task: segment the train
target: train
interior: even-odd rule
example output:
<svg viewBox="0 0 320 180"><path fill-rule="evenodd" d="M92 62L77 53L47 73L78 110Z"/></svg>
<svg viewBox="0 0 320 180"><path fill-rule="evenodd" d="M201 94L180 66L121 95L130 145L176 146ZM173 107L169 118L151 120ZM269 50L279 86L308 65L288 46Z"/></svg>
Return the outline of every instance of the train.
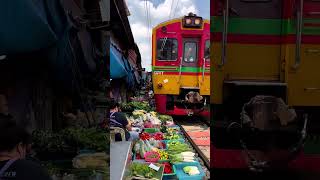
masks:
<svg viewBox="0 0 320 180"><path fill-rule="evenodd" d="M265 171L269 169L295 169L299 171L310 171L319 172L320 168L320 79L320 1L312 0L211 0L211 83L211 96L210 101L211 115L211 130L212 134L211 143L211 166L216 173L222 170L242 170ZM286 113L290 111L292 116L281 117L275 115L275 107L283 107L280 111ZM282 119L289 122L284 124L277 122ZM282 102L286 105L280 106L278 102ZM269 126L271 119L275 123ZM250 123L246 121L245 114Z"/></svg>
<svg viewBox="0 0 320 180"><path fill-rule="evenodd" d="M161 23L154 27L152 31L152 78L155 102L157 112L175 116L199 116L209 118L210 110L209 106L210 102L210 22L195 14L189 13L188 15Z"/></svg>

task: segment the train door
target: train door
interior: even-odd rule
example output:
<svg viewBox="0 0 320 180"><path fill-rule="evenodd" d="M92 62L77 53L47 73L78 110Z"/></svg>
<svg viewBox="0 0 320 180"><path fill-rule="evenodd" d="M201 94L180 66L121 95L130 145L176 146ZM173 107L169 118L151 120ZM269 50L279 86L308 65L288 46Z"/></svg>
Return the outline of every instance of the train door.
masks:
<svg viewBox="0 0 320 180"><path fill-rule="evenodd" d="M201 47L201 53L200 51L201 58L199 58L199 66L200 72L198 76L198 78L200 89L200 94L203 95L210 95L210 54L210 36L208 33L207 35L205 34L202 41Z"/></svg>
<svg viewBox="0 0 320 180"><path fill-rule="evenodd" d="M289 105L296 106L320 106L320 77L319 73L320 63L320 0L297 0L294 11L297 11L298 16L293 16L292 19L293 23L291 24L297 25L296 30L294 33L295 37L292 39L296 39L295 40L290 47L290 56L291 54L289 65L288 83L290 88L288 90L288 99Z"/></svg>
<svg viewBox="0 0 320 180"><path fill-rule="evenodd" d="M198 77L199 71L199 42L200 42L198 38L183 38L183 50L181 62L181 66L180 70L182 73L182 75L185 75L182 81L183 83L181 84L187 84L191 87L182 87L180 88L187 89L198 89L199 87Z"/></svg>

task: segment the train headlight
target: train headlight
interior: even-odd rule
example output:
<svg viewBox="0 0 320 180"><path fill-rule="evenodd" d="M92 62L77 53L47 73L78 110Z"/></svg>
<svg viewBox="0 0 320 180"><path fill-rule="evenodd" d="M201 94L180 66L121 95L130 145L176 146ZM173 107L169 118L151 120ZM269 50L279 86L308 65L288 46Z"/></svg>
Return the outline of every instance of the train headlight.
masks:
<svg viewBox="0 0 320 180"><path fill-rule="evenodd" d="M195 25L200 25L201 23L201 19L200 18L196 18L195 21Z"/></svg>
<svg viewBox="0 0 320 180"><path fill-rule="evenodd" d="M191 25L192 21L191 18L187 18L185 21L187 25Z"/></svg>
<svg viewBox="0 0 320 180"><path fill-rule="evenodd" d="M163 86L163 84L162 83L158 83L157 86L160 90Z"/></svg>
<svg viewBox="0 0 320 180"><path fill-rule="evenodd" d="M190 28L201 28L203 21L202 17L195 15L197 14L190 13L186 16L184 16L184 18L182 22L183 22L183 27Z"/></svg>

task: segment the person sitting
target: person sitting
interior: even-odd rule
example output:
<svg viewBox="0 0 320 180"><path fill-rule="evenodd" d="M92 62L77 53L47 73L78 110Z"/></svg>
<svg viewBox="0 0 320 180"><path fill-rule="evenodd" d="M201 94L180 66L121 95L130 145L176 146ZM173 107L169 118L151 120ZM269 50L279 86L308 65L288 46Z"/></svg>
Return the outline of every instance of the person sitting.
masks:
<svg viewBox="0 0 320 180"><path fill-rule="evenodd" d="M16 123L11 116L0 114L0 175L0 179L3 180L7 179L18 180L49 180L51 179L48 173L38 164L34 162L25 159L31 144L31 136L24 128L20 126Z"/></svg>
<svg viewBox="0 0 320 180"><path fill-rule="evenodd" d="M123 129L124 128L126 141L130 141L137 140L139 137L139 133L135 131L132 131L132 127L130 122L127 119L125 115L121 112L120 111L120 107L119 103L115 102L116 101L111 101L110 106L110 127L119 127ZM120 134L116 134L115 139L115 141L120 141L122 140Z"/></svg>

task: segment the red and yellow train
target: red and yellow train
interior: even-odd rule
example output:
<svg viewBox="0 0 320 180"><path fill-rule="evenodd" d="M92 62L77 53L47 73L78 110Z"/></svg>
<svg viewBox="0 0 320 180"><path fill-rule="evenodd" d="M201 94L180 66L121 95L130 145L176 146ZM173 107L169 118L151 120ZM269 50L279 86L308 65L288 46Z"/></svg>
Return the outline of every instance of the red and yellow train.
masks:
<svg viewBox="0 0 320 180"><path fill-rule="evenodd" d="M209 108L206 107L209 103L210 95L210 25L209 21L191 13L186 16L168 21L160 24L153 28L152 41L152 77L157 111L164 114L185 116L186 115L197 115L209 117Z"/></svg>
<svg viewBox="0 0 320 180"><path fill-rule="evenodd" d="M273 144L278 156L284 151L284 158L292 151L297 152L285 165L292 168L319 171L320 155L320 70L320 0L211 0L211 7L211 52L212 56L211 67L211 97L212 127L211 131L213 135L211 148L212 167L216 169L247 169L250 164L255 164L249 154L267 154L262 147L266 147L266 138L276 134L279 129L272 129L268 132L264 131L248 129L245 133L242 125L237 131L232 131L228 128L237 123L243 125L240 118L242 107L254 97L260 95L271 96L280 98L291 108L295 109L297 124L272 140L278 144ZM298 149L290 149L288 143L299 143L302 137L303 142Z"/></svg>

